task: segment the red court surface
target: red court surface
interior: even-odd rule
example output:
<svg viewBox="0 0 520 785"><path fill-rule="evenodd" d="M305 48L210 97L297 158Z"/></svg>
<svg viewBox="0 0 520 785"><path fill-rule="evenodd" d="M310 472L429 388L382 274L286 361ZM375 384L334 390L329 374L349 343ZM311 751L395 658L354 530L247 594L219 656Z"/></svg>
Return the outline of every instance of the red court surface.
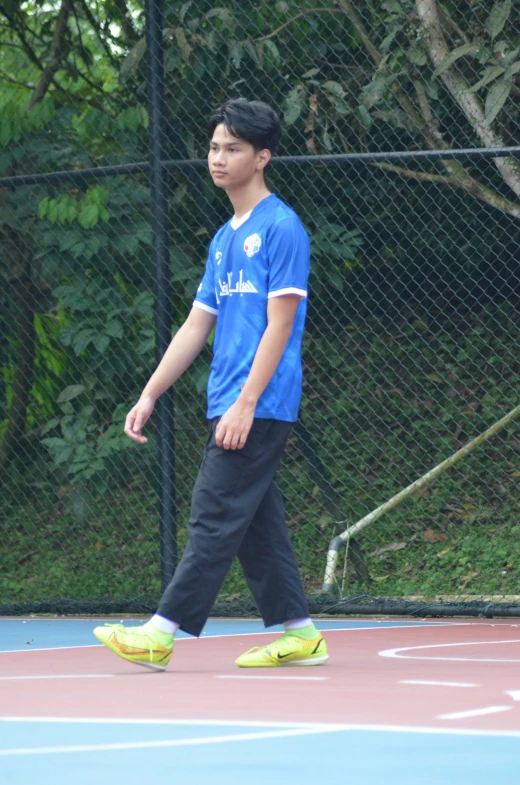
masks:
<svg viewBox="0 0 520 785"><path fill-rule="evenodd" d="M232 725L242 730L251 725L293 728L286 733L311 733L303 741L304 756L318 754L325 735L311 735L326 730L373 732L366 755L378 757L378 733L400 733L398 759L384 740L380 740L382 758L390 755L383 772L371 771L376 763L372 760L366 778L353 781L354 785L414 783L519 783L520 775L511 768L511 760L520 761L520 621L474 621L464 620L403 626L396 620L383 627L376 622L345 621L345 629L330 629L325 632L331 658L327 665L318 667L239 670L232 662L245 649L269 642L270 635L226 632L225 636L178 640L168 672L152 673L119 659L101 645L3 652L0 637L0 729L0 774L5 761L30 755L35 743L9 742L9 731L25 722L41 728L52 719L94 723L158 723ZM428 746L423 750L421 771L410 770L410 761L417 759L414 734L424 734L438 746L432 757L440 757L439 738L470 737L475 762L482 756L482 737L509 739L507 749L487 747L487 757L467 781L459 762L453 771L429 771ZM64 737L47 739L37 750L81 751L77 738ZM187 740L124 741L124 749L188 744ZM277 770L266 773L266 779L241 778L233 758L227 763L232 782L266 782ZM13 785L27 784L18 761L11 779L0 779ZM348 782L338 772L332 767L327 782ZM92 752L104 750L103 737L91 741ZM213 775L209 757L202 780ZM191 783L188 766L185 777L172 781ZM346 737L335 736L336 744L347 745ZM293 773L299 780L305 773L305 766ZM402 752L411 754L407 766ZM224 783L225 768L218 764ZM109 779L91 780L104 785Z"/></svg>

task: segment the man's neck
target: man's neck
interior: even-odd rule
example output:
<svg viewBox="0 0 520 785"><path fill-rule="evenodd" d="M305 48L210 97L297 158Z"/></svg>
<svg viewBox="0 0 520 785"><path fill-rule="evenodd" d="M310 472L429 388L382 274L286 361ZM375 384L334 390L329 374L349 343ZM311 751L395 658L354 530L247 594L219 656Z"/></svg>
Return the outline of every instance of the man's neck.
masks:
<svg viewBox="0 0 520 785"><path fill-rule="evenodd" d="M235 219L240 220L246 214L255 208L256 205L271 194L271 193L263 182L259 187L256 183L253 187L250 185L236 191L228 192L228 196L233 207Z"/></svg>

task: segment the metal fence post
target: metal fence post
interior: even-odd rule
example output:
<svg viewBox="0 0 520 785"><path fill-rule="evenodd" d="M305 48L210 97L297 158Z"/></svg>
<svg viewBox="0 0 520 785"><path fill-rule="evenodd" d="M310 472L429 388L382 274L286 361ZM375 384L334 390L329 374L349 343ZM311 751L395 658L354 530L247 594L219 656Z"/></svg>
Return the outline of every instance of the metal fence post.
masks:
<svg viewBox="0 0 520 785"><path fill-rule="evenodd" d="M153 240L153 249L155 264L155 324L157 357L161 359L170 342L172 327L168 219L167 172L162 164L165 158L165 127L163 44L163 17L162 0L148 0L146 24L148 95L150 130L151 175L150 179ZM162 580L163 588L169 583L175 570L177 555L174 422L174 407L173 394L171 388L158 399L156 410L158 417L158 443L160 474L160 527Z"/></svg>

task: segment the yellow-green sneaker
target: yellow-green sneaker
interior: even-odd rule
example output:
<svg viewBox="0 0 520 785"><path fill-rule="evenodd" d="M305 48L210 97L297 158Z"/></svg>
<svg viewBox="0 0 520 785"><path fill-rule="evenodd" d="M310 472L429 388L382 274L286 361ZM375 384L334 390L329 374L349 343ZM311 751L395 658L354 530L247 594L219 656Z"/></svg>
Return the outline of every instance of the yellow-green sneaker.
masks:
<svg viewBox="0 0 520 785"><path fill-rule="evenodd" d="M262 667L299 666L319 665L326 662L329 658L325 641L320 634L312 640L307 640L291 633L287 633L274 642L261 647L255 647L242 654L235 662L236 666L253 668Z"/></svg>
<svg viewBox="0 0 520 785"><path fill-rule="evenodd" d="M97 639L116 654L126 660L154 670L165 670L172 655L173 649L173 635L161 632L148 623L143 625L134 627L126 627L122 624L107 624L95 628L93 632Z"/></svg>

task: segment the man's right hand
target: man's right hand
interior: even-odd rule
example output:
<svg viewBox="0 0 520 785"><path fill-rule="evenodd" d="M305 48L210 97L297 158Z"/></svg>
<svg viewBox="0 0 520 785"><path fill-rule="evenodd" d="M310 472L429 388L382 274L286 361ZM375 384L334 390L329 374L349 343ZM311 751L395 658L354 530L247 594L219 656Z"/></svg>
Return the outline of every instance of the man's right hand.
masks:
<svg viewBox="0 0 520 785"><path fill-rule="evenodd" d="M127 416L125 422L124 433L137 443L144 443L149 442L147 438L141 434L141 430L150 417L154 409L155 401L152 397L142 397L130 411Z"/></svg>

